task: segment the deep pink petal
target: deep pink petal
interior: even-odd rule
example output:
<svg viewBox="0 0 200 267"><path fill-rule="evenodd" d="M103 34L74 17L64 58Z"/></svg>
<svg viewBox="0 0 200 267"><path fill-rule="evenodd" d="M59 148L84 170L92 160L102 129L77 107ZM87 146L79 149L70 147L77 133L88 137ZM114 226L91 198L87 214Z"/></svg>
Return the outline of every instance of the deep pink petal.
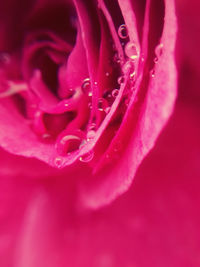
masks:
<svg viewBox="0 0 200 267"><path fill-rule="evenodd" d="M95 179L86 178L82 184L83 190L82 201L94 208L98 207L113 200L118 195L127 190L139 165L144 157L154 145L155 141L161 130L166 123L167 119L171 114L173 110L173 106L176 96L177 85L176 76L176 70L174 60L174 51L176 36L176 19L173 1L166 1L165 6L165 22L161 42L163 45L163 52L158 62L155 67L155 77L150 79L147 94L142 105L139 102L139 107L133 103L124 119L124 123L122 125L114 144L111 143L113 153L120 153L118 147L123 145L119 144L120 140L127 140L122 136L127 136L127 133L132 133L132 135L128 145L123 154L121 152L120 158L116 155L116 160L119 160L119 164L112 164L108 167L103 169L100 173L95 175ZM113 151L116 147L117 152Z"/></svg>

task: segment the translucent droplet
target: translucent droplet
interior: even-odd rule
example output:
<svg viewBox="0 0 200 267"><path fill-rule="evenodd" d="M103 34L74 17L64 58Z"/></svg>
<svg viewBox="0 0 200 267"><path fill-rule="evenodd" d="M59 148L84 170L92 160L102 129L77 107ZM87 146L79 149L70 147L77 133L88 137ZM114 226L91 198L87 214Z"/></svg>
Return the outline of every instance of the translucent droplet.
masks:
<svg viewBox="0 0 200 267"><path fill-rule="evenodd" d="M108 77L110 74L111 73L107 72L104 74Z"/></svg>
<svg viewBox="0 0 200 267"><path fill-rule="evenodd" d="M158 61L158 57L155 57L154 59L154 63L157 63Z"/></svg>
<svg viewBox="0 0 200 267"><path fill-rule="evenodd" d="M91 83L89 78L86 78L83 82L81 86L81 87L83 91L83 93L87 94L88 95L91 91Z"/></svg>
<svg viewBox="0 0 200 267"><path fill-rule="evenodd" d="M130 58L132 60L134 60L138 58L138 53L136 45L132 42L128 42L125 47L125 52L126 56Z"/></svg>
<svg viewBox="0 0 200 267"><path fill-rule="evenodd" d="M145 59L143 53L141 56L141 60L143 63Z"/></svg>
<svg viewBox="0 0 200 267"><path fill-rule="evenodd" d="M107 102L104 98L100 98L98 101L98 110L100 111L104 111L107 106Z"/></svg>
<svg viewBox="0 0 200 267"><path fill-rule="evenodd" d="M150 75L153 79L155 76L155 70L154 69L150 71Z"/></svg>
<svg viewBox="0 0 200 267"><path fill-rule="evenodd" d="M88 104L88 107L91 111L92 107L92 103L90 101Z"/></svg>
<svg viewBox="0 0 200 267"><path fill-rule="evenodd" d="M112 95L110 94L108 94L107 98L110 99L112 98Z"/></svg>
<svg viewBox="0 0 200 267"><path fill-rule="evenodd" d="M123 24L119 26L118 30L118 34L121 39L124 39L128 37L128 30L126 25L124 24Z"/></svg>
<svg viewBox="0 0 200 267"><path fill-rule="evenodd" d="M113 61L119 64L121 62L119 57L118 53L115 53L113 59Z"/></svg>
<svg viewBox="0 0 200 267"><path fill-rule="evenodd" d="M124 76L120 76L117 81L119 83L117 84L121 84L120 85L124 83Z"/></svg>
<svg viewBox="0 0 200 267"><path fill-rule="evenodd" d="M135 80L136 72L134 71L132 72L131 72L129 76L131 80Z"/></svg>
<svg viewBox="0 0 200 267"><path fill-rule="evenodd" d="M77 150L78 150L81 142L82 141L80 137L75 135L69 134L62 137L57 141L56 146L57 152L61 155L65 155L70 152Z"/></svg>
<svg viewBox="0 0 200 267"><path fill-rule="evenodd" d="M62 158L58 157L56 157L54 161L54 164L57 165L55 166L59 168L62 167L63 162Z"/></svg>
<svg viewBox="0 0 200 267"><path fill-rule="evenodd" d="M124 73L127 73L132 67L132 65L130 61L127 61L124 65L122 69Z"/></svg>
<svg viewBox="0 0 200 267"><path fill-rule="evenodd" d="M89 130L87 134L87 141L89 141L93 139L94 139L96 132L93 130Z"/></svg>
<svg viewBox="0 0 200 267"><path fill-rule="evenodd" d="M80 150L82 147L83 147L87 144L87 140L83 139L79 147Z"/></svg>
<svg viewBox="0 0 200 267"><path fill-rule="evenodd" d="M111 107L107 107L105 110L105 112L107 115L110 111Z"/></svg>
<svg viewBox="0 0 200 267"><path fill-rule="evenodd" d="M115 98L118 96L119 92L119 90L118 89L114 89L112 92L112 96Z"/></svg>
<svg viewBox="0 0 200 267"><path fill-rule="evenodd" d="M96 123L91 123L88 128L88 130L95 130L96 128Z"/></svg>
<svg viewBox="0 0 200 267"><path fill-rule="evenodd" d="M79 158L80 161L86 163L90 162L93 158L94 156L94 151L92 150L87 153L83 155Z"/></svg>
<svg viewBox="0 0 200 267"><path fill-rule="evenodd" d="M52 136L50 134L46 133L45 133L41 136L43 140L47 140L51 139Z"/></svg>
<svg viewBox="0 0 200 267"><path fill-rule="evenodd" d="M158 45L155 49L155 53L158 59L162 54L163 52L163 44L162 43Z"/></svg>

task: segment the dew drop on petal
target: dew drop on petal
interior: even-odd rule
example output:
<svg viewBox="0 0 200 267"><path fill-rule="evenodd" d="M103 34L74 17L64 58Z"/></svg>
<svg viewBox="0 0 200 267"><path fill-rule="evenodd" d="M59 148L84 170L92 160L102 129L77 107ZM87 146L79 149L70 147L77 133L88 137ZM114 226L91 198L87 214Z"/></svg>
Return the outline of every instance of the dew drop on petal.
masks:
<svg viewBox="0 0 200 267"><path fill-rule="evenodd" d="M145 59L143 53L141 56L141 60L143 63Z"/></svg>
<svg viewBox="0 0 200 267"><path fill-rule="evenodd" d="M96 128L96 123L91 123L88 128L88 130L95 130Z"/></svg>
<svg viewBox="0 0 200 267"><path fill-rule="evenodd" d="M108 106L105 110L105 112L107 115L110 111L111 107Z"/></svg>
<svg viewBox="0 0 200 267"><path fill-rule="evenodd" d="M98 110L100 111L104 111L107 106L107 102L104 98L100 98L98 101Z"/></svg>
<svg viewBox="0 0 200 267"><path fill-rule="evenodd" d="M121 62L119 57L118 53L115 53L113 59L113 61L119 64Z"/></svg>
<svg viewBox="0 0 200 267"><path fill-rule="evenodd" d="M92 103L90 101L88 104L88 107L91 111L92 107Z"/></svg>
<svg viewBox="0 0 200 267"><path fill-rule="evenodd" d="M58 157L57 156L54 160L54 162L55 166L59 168L62 167L63 162L62 158Z"/></svg>
<svg viewBox="0 0 200 267"><path fill-rule="evenodd" d="M57 152L61 155L67 155L67 153L77 150L78 150L81 142L82 141L80 137L75 135L72 135L68 134L70 135L65 135L62 137L57 141L56 146Z"/></svg>
<svg viewBox="0 0 200 267"><path fill-rule="evenodd" d="M163 45L161 42L155 49L155 53L158 59L160 56L162 56L163 50Z"/></svg>
<svg viewBox="0 0 200 267"><path fill-rule="evenodd" d="M119 26L118 30L118 34L121 39L124 39L128 37L128 30L126 25L124 24L123 24Z"/></svg>
<svg viewBox="0 0 200 267"><path fill-rule="evenodd" d="M118 89L114 89L112 92L112 96L115 98L118 96L119 92L119 90Z"/></svg>
<svg viewBox="0 0 200 267"><path fill-rule="evenodd" d="M155 70L154 69L150 71L150 75L153 79L155 76Z"/></svg>
<svg viewBox="0 0 200 267"><path fill-rule="evenodd" d="M155 57L154 59L154 63L158 63L158 57Z"/></svg>
<svg viewBox="0 0 200 267"><path fill-rule="evenodd" d="M125 104L128 108L130 100L127 98L125 101Z"/></svg>
<svg viewBox="0 0 200 267"><path fill-rule="evenodd" d="M87 134L87 141L89 141L93 139L94 139L96 132L93 130L89 130Z"/></svg>
<svg viewBox="0 0 200 267"><path fill-rule="evenodd" d="M94 151L92 150L87 153L81 156L80 156L79 160L82 162L87 163L91 161L93 159L94 155Z"/></svg>
<svg viewBox="0 0 200 267"><path fill-rule="evenodd" d="M129 74L131 75L129 75L131 80L134 80L136 75L136 72L134 71Z"/></svg>
<svg viewBox="0 0 200 267"><path fill-rule="evenodd" d="M80 144L79 149L83 149L81 148L83 147L87 144L87 140L85 139L84 138Z"/></svg>
<svg viewBox="0 0 200 267"><path fill-rule="evenodd" d="M42 134L41 138L44 140L48 140L52 138L53 137L49 134L47 133L43 133L45 134Z"/></svg>
<svg viewBox="0 0 200 267"><path fill-rule="evenodd" d="M126 56L130 58L132 60L134 60L138 58L138 53L136 45L132 42L128 42L125 47L125 52Z"/></svg>
<svg viewBox="0 0 200 267"><path fill-rule="evenodd" d="M82 90L84 94L89 95L91 92L91 83L89 78L86 78L83 82L81 86Z"/></svg>
<svg viewBox="0 0 200 267"><path fill-rule="evenodd" d="M91 123L88 128L87 137L87 141L88 141L94 138L96 133L96 123Z"/></svg>
<svg viewBox="0 0 200 267"><path fill-rule="evenodd" d="M123 84L124 82L124 76L120 76L117 81L119 85Z"/></svg>

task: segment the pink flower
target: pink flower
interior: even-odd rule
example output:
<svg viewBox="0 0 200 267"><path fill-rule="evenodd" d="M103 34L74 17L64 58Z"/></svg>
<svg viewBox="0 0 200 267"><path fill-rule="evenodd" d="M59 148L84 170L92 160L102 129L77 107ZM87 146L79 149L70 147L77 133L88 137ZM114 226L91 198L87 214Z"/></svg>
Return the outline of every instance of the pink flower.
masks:
<svg viewBox="0 0 200 267"><path fill-rule="evenodd" d="M91 1L82 2L78 1L38 1L30 2L22 8L14 0L10 4L2 4L1 41L1 103L0 107L1 121L0 141L2 148L11 153L29 158L35 158L59 169L63 168L63 176L73 176L79 186L80 194L79 201L84 205L96 208L113 200L128 188L141 161L153 146L158 135L165 124L172 111L176 93L176 72L174 60L174 51L176 35L176 21L174 11L174 4L172 0L161 3L132 4L130 1L113 4L102 1L95 2ZM59 172L46 166L41 168L50 170L57 176ZM39 171L36 176L42 177ZM159 17L155 14L159 10Z"/></svg>
<svg viewBox="0 0 200 267"><path fill-rule="evenodd" d="M188 85L193 80L188 72L180 72L181 92L172 117L157 141L156 145L140 166L131 187L131 183L138 166L155 143L156 139L171 114L176 94L176 73L174 65L174 49L176 33L176 25L173 1L167 1L160 6L161 1L148 2L146 7L139 1L119 1L119 6L108 1L100 1L98 6L92 1L55 1L34 1L24 5L23 12L19 3L2 4L1 51L1 137L0 200L0 251L1 267L68 266L79 267L92 266L102 267L129 266L199 266L199 217L196 206L199 202L199 137L198 117L199 112L196 89L191 94ZM127 193L116 199L117 196L129 189ZM181 52L180 59L188 58ZM179 43L185 41L179 34ZM95 211L87 207L102 208ZM178 18L182 14L178 7ZM191 98L185 97L185 91Z"/></svg>

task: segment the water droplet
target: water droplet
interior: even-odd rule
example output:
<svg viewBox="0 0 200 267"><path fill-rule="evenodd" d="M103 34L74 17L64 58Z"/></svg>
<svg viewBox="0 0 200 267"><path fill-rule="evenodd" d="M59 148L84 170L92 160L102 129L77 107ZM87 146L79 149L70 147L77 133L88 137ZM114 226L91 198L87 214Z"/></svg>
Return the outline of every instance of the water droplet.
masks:
<svg viewBox="0 0 200 267"><path fill-rule="evenodd" d="M163 52L163 45L161 42L155 49L155 53L158 59L162 54Z"/></svg>
<svg viewBox="0 0 200 267"><path fill-rule="evenodd" d="M64 106L67 107L70 105L66 103L65 102Z"/></svg>
<svg viewBox="0 0 200 267"><path fill-rule="evenodd" d="M109 101L112 97L112 95L110 94L108 94L107 98Z"/></svg>
<svg viewBox="0 0 200 267"><path fill-rule="evenodd" d="M154 69L150 71L150 75L153 79L155 76L155 70Z"/></svg>
<svg viewBox="0 0 200 267"><path fill-rule="evenodd" d="M158 63L158 57L156 57L155 56L154 61L155 64Z"/></svg>
<svg viewBox="0 0 200 267"><path fill-rule="evenodd" d="M143 53L141 56L141 60L143 63L145 59Z"/></svg>
<svg viewBox="0 0 200 267"><path fill-rule="evenodd" d="M120 85L124 83L124 76L120 76L117 81L119 83L117 84L121 84Z"/></svg>
<svg viewBox="0 0 200 267"><path fill-rule="evenodd" d="M81 86L81 87L83 91L83 93L87 94L88 96L91 92L91 83L89 78L86 78L83 82Z"/></svg>
<svg viewBox="0 0 200 267"><path fill-rule="evenodd" d="M128 107L130 100L127 98L125 101L125 105Z"/></svg>
<svg viewBox="0 0 200 267"><path fill-rule="evenodd" d="M79 149L80 149L86 145L87 144L87 140L83 139L81 143L80 144Z"/></svg>
<svg viewBox="0 0 200 267"><path fill-rule="evenodd" d="M114 89L112 92L112 96L115 98L118 96L119 92L119 90L118 89Z"/></svg>
<svg viewBox="0 0 200 267"><path fill-rule="evenodd" d="M96 123L91 123L88 128L88 130L95 130L96 128Z"/></svg>
<svg viewBox="0 0 200 267"><path fill-rule="evenodd" d="M110 111L111 107L107 107L105 110L105 112L107 115Z"/></svg>
<svg viewBox="0 0 200 267"><path fill-rule="evenodd" d="M111 73L107 72L104 74L108 77L110 74Z"/></svg>
<svg viewBox="0 0 200 267"><path fill-rule="evenodd" d="M56 147L57 151L59 154L64 156L68 153L79 149L80 144L82 140L80 137L72 134L67 134L69 135L65 135L59 138L58 139L57 144L56 142Z"/></svg>
<svg viewBox="0 0 200 267"><path fill-rule="evenodd" d="M132 60L134 60L138 58L138 53L136 45L132 42L128 42L125 47L125 52L126 56L130 58Z"/></svg>
<svg viewBox="0 0 200 267"><path fill-rule="evenodd" d="M118 53L115 53L113 59L113 61L119 64L121 62L119 57Z"/></svg>
<svg viewBox="0 0 200 267"><path fill-rule="evenodd" d="M46 140L51 139L52 136L50 134L46 133L45 132L42 136L41 135L42 139Z"/></svg>
<svg viewBox="0 0 200 267"><path fill-rule="evenodd" d="M107 106L107 102L104 98L100 98L98 101L98 110L100 111L104 111Z"/></svg>
<svg viewBox="0 0 200 267"><path fill-rule="evenodd" d="M87 134L87 141L88 141L92 140L95 136L96 132L93 130L89 130Z"/></svg>
<svg viewBox="0 0 200 267"><path fill-rule="evenodd" d="M130 61L127 61L124 65L122 69L123 71L123 73L127 73L132 67L132 65Z"/></svg>
<svg viewBox="0 0 200 267"><path fill-rule="evenodd" d="M96 123L91 123L88 128L87 137L87 141L88 141L94 138L96 133Z"/></svg>
<svg viewBox="0 0 200 267"><path fill-rule="evenodd" d="M88 107L91 111L92 107L92 103L90 101L88 104Z"/></svg>
<svg viewBox="0 0 200 267"><path fill-rule="evenodd" d="M79 158L80 161L86 163L90 162L93 158L94 156L94 151L92 150L87 153L83 155Z"/></svg>
<svg viewBox="0 0 200 267"><path fill-rule="evenodd" d="M124 24L123 24L119 26L118 30L118 34L121 39L124 39L128 37L128 30L126 25Z"/></svg>
<svg viewBox="0 0 200 267"><path fill-rule="evenodd" d="M57 157L56 157L54 161L54 164L57 165L55 166L59 168L62 167L63 160L61 159L63 158Z"/></svg>
<svg viewBox="0 0 200 267"><path fill-rule="evenodd" d="M134 71L130 73L130 78L131 80L135 80L136 74L136 72Z"/></svg>

